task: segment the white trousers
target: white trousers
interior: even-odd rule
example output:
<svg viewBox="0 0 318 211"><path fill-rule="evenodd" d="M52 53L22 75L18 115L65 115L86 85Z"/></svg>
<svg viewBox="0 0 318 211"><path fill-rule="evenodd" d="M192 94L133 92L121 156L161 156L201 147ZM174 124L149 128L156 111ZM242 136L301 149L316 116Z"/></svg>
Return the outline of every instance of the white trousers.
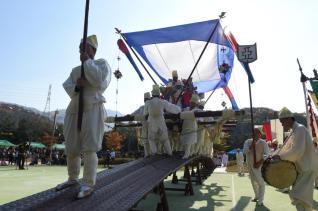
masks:
<svg viewBox="0 0 318 211"><path fill-rule="evenodd" d="M255 197L258 201L258 203L263 203L265 191L265 183L262 177L261 171L261 167L257 168L259 169L252 168L254 167L249 166L249 171L251 182L255 195Z"/></svg>
<svg viewBox="0 0 318 211"><path fill-rule="evenodd" d="M91 187L95 185L96 179L96 174L97 170L98 160L96 153L97 152L84 152L83 154L84 162L83 181L84 185L90 186ZM79 178L81 164L81 160L80 155L69 154L67 157L67 166L69 178L69 180L74 180Z"/></svg>
<svg viewBox="0 0 318 211"><path fill-rule="evenodd" d="M185 159L189 157L191 152L191 148L192 144L184 144L183 146L184 150L184 154L183 158Z"/></svg>
<svg viewBox="0 0 318 211"><path fill-rule="evenodd" d="M313 200L314 185L314 181L316 177L316 173L311 171L308 171L304 172L298 172L298 176L289 193L291 199L293 204L301 210L301 206L302 207L307 211L308 210L312 210Z"/></svg>
<svg viewBox="0 0 318 211"><path fill-rule="evenodd" d="M150 154L153 155L157 154L158 150L157 149L157 141L163 145L164 150L168 155L172 155L172 152L170 143L167 130L165 129L160 128L156 131L152 131L148 129L148 140L150 148Z"/></svg>
<svg viewBox="0 0 318 211"><path fill-rule="evenodd" d="M148 141L146 142L144 142L144 156L146 157L150 155L151 153L150 149L150 145Z"/></svg>
<svg viewBox="0 0 318 211"><path fill-rule="evenodd" d="M243 174L244 172L244 164L240 162L238 164L237 162L238 172L239 174Z"/></svg>
<svg viewBox="0 0 318 211"><path fill-rule="evenodd" d="M172 155L172 152L170 142L167 138L166 140L162 140L161 142L164 148L165 153L169 154L167 155ZM153 155L157 154L157 144L155 140L149 140L150 154Z"/></svg>

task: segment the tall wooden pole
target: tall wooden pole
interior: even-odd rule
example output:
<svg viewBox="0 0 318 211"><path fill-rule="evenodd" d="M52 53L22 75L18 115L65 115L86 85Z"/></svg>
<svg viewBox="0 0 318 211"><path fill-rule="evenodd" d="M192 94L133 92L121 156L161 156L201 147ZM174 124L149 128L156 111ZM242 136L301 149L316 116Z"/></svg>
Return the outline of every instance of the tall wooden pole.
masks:
<svg viewBox="0 0 318 211"><path fill-rule="evenodd" d="M77 127L79 131L81 130L83 114L84 105L83 100L83 95L84 89L81 85L79 88L79 101L78 116ZM87 37L88 23L89 5L89 0L86 0L85 14L84 25L83 39L82 46L83 44L83 49L82 49L85 53L86 49L86 43ZM81 79L85 79L84 66L83 62L82 61L81 68Z"/></svg>
<svg viewBox="0 0 318 211"><path fill-rule="evenodd" d="M58 112L58 110L56 110L54 114L53 126L51 139L50 148L50 165L52 165L52 150L54 141L54 137L56 124L56 119Z"/></svg>
<svg viewBox="0 0 318 211"><path fill-rule="evenodd" d="M252 135L252 145L253 155L254 167L256 164L256 149L255 145L257 140L255 140L254 123L253 107L252 102L251 84L251 82L249 76L248 78L249 92L250 108L251 125Z"/></svg>
<svg viewBox="0 0 318 211"><path fill-rule="evenodd" d="M309 80L304 74L298 58L297 57L297 61L299 68L300 73L301 71L301 76L300 80L302 84L304 96L305 107L306 113L307 128L311 127L310 126L310 123L308 110L307 105L307 91L306 86L305 84L307 80Z"/></svg>

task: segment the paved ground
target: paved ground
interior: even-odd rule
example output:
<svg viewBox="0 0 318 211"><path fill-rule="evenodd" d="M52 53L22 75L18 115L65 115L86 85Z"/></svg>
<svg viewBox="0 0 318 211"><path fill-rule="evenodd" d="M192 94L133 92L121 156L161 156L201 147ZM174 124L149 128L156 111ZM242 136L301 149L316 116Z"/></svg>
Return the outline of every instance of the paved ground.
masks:
<svg viewBox="0 0 318 211"><path fill-rule="evenodd" d="M263 208L256 207L254 203L250 201L254 195L252 189L248 176L240 177L233 173L226 173L224 169L218 168L215 173L206 180L202 186L194 185L195 196L184 196L182 192L175 192L167 191L167 196L169 204L170 210L174 211L195 210L237 211L244 210L256 210L291 211L296 209L290 203L288 195L277 191L270 186L266 186L265 200ZM66 168L55 166L43 166L39 167L30 167L29 170L14 170L14 167L0 167L0 205L53 187L58 183L64 181L66 177ZM149 194L146 198L139 203L137 208L149 211L155 210L156 203L159 199L157 195ZM318 191L315 189L314 197L315 201L314 206L314 210L318 210ZM168 187L181 186L179 185L172 185L168 179L164 185Z"/></svg>

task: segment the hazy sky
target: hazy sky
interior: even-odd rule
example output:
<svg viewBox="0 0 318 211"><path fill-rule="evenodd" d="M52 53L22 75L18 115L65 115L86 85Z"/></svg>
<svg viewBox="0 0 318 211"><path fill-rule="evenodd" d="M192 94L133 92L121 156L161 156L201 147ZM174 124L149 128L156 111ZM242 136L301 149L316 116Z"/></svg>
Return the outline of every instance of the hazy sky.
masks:
<svg viewBox="0 0 318 211"><path fill-rule="evenodd" d="M285 106L295 112L305 112L303 91L296 59L299 58L305 74L312 77L314 68L318 69L317 51L318 47L318 1L312 0L262 0L249 1L203 0L118 0L114 1L98 0L91 0L89 20L89 34L98 34L99 46L96 58L106 58L114 71L117 67L117 57L119 53L116 42L118 37L113 28L118 27L124 32L138 31L208 20L217 18L222 11L227 12L226 17L221 23L235 35L238 42L243 45L257 43L258 53L258 60L250 65L256 82L252 86L253 103L254 107L267 107L278 110ZM0 89L0 101L14 103L44 110L49 84L52 84L51 105L51 111L57 109L66 109L69 99L61 85L69 75L72 68L80 64L78 49L78 45L83 33L84 12L85 0L56 0L52 1L34 0L23 1L11 0L1 0L0 27L2 41L0 55L1 66ZM123 78L119 80L118 109L121 113L130 113L139 107L143 101L143 93L151 89L152 81L140 67L146 81L141 82L124 55L120 54L121 59L119 66L123 74ZM247 74L236 60L229 85L240 108L249 106ZM205 107L209 110L220 110L222 101L226 102L230 107L230 103L222 90L217 90ZM105 107L116 110L116 80L113 76L110 86L105 92L106 102Z"/></svg>

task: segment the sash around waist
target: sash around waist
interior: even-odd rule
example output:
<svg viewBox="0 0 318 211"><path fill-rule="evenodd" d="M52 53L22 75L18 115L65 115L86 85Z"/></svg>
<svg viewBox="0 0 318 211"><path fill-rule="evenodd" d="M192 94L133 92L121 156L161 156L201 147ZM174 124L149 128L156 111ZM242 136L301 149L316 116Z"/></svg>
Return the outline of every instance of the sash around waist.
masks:
<svg viewBox="0 0 318 211"><path fill-rule="evenodd" d="M99 99L95 96L83 96L83 110L84 112L90 110L93 106L93 105L97 104L101 104L105 103L105 99ZM78 111L79 99L77 95L76 97L72 98L72 99L69 104L66 110L66 113L76 114Z"/></svg>

